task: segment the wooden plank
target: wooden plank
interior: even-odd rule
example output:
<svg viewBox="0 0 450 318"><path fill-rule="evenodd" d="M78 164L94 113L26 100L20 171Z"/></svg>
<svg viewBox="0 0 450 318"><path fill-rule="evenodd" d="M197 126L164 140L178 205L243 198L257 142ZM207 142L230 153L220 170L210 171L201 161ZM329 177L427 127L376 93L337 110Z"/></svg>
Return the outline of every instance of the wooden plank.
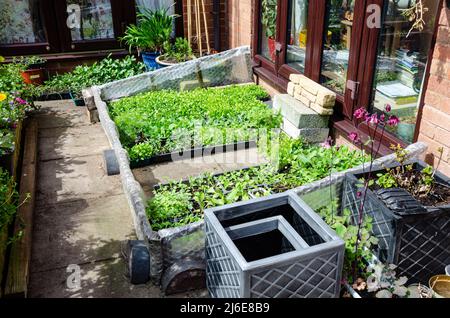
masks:
<svg viewBox="0 0 450 318"><path fill-rule="evenodd" d="M18 210L14 227L14 235L18 237L12 244L9 260L4 295L6 297L18 297L23 298L27 297L27 290L29 274L29 268L31 257L32 231L33 227L33 214L35 202L36 179L38 126L37 121L32 119L27 126L25 134L24 154L20 184L20 196L19 203L27 199L30 194L31 196Z"/></svg>

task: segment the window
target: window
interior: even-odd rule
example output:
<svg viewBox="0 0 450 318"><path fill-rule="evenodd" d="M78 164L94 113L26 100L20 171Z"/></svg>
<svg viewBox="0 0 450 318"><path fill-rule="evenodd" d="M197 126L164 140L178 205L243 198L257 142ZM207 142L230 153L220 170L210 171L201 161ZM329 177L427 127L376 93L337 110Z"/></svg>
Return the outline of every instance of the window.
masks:
<svg viewBox="0 0 450 318"><path fill-rule="evenodd" d="M382 113L388 103L392 108L392 113L400 117L401 122L397 128L390 128L390 132L402 140L409 143L413 142L418 113L428 59L428 55L431 49L434 27L433 19L437 16L439 1L425 0L423 2L428 11L424 16L424 29L420 31L411 28L411 22L401 12L407 8L407 2L388 1L384 7L385 17L379 39L376 67L372 98L372 109Z"/></svg>
<svg viewBox="0 0 450 318"><path fill-rule="evenodd" d="M337 101L335 109L334 126L345 134L357 128L363 133L368 131L364 125L356 127L353 121L353 113L357 108L363 107L382 112L386 104L391 105L395 114L400 117L403 123L387 133L385 140L387 147L392 143L406 144L414 141L417 118L421 105L423 86L429 61L429 55L432 49L436 21L441 1L421 0L425 8L423 30L411 29L414 23L407 15L408 11L415 12L415 0L319 0L315 1L301 0L261 0L256 3L260 14L255 23L254 60L257 65L254 69L255 73L274 83L278 88L286 88L291 73L301 73L329 88L337 93ZM381 13L381 28L371 27L370 20L375 8Z"/></svg>
<svg viewBox="0 0 450 318"><path fill-rule="evenodd" d="M171 12L180 14L182 9L181 1L174 6L174 0L64 0L3 0L0 9L0 55L7 56L58 53L67 53L117 49L121 48L118 38L122 36L129 24L136 23L136 5L152 9L171 7ZM182 35L182 19L177 19L176 32Z"/></svg>

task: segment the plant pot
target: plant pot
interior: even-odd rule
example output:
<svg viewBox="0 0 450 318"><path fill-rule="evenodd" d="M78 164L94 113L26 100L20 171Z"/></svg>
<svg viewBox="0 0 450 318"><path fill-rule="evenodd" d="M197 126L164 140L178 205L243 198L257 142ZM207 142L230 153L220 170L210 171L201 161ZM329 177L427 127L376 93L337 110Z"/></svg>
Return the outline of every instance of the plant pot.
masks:
<svg viewBox="0 0 450 318"><path fill-rule="evenodd" d="M160 68L169 67L175 65L179 64L177 63L172 63L167 61L161 60L165 57L162 55L161 55L156 58L156 62L159 64Z"/></svg>
<svg viewBox="0 0 450 318"><path fill-rule="evenodd" d="M161 54L158 52L142 52L142 57L144 64L145 64L148 71L152 71L158 69L162 68L161 67L156 61L156 58Z"/></svg>
<svg viewBox="0 0 450 318"><path fill-rule="evenodd" d="M268 45L269 55L272 61L275 61L276 59L276 42L274 38L273 37L269 37L268 40Z"/></svg>
<svg viewBox="0 0 450 318"><path fill-rule="evenodd" d="M23 80L26 84L35 85L41 85L44 83L45 79L45 75L44 68L38 68L34 69L28 69L24 71L21 72L21 77L22 75Z"/></svg>
<svg viewBox="0 0 450 318"><path fill-rule="evenodd" d="M422 206L417 200L415 203L410 201L411 196L404 201L404 195L410 195L406 191L396 199L392 197L388 200L378 193L368 190L363 214L373 219L373 233L379 240L378 246L374 252L381 261L398 265L399 276L408 276L411 283L427 284L429 277L442 272L450 258L450 238L448 231L450 224L450 204L437 207L431 206ZM364 170L350 174L346 174L342 206L351 209L355 223L359 218L359 209L362 199L355 196L358 190L359 179L365 175ZM441 183L450 185L450 179L437 172L434 178ZM415 161L414 169L424 169L427 165L420 161ZM405 204L403 209L393 208L391 202L399 206L399 202ZM384 170L373 171L372 175L386 172ZM399 166L394 164L387 167L392 168ZM413 204L412 209L409 204Z"/></svg>
<svg viewBox="0 0 450 318"><path fill-rule="evenodd" d="M83 98L77 98L77 97L74 93L70 92L69 95L70 93L70 98L71 98L75 105L76 106L85 106L85 103Z"/></svg>
<svg viewBox="0 0 450 318"><path fill-rule="evenodd" d="M438 276L433 276L429 281L429 286L432 291L433 295L433 298L450 298L450 276L442 275L436 275Z"/></svg>
<svg viewBox="0 0 450 318"><path fill-rule="evenodd" d="M337 235L309 206L293 193L284 193L263 198L233 204L206 210L205 215L207 282L207 287L211 297L216 298L286 298L291 297L334 298L339 296L344 253L344 243Z"/></svg>

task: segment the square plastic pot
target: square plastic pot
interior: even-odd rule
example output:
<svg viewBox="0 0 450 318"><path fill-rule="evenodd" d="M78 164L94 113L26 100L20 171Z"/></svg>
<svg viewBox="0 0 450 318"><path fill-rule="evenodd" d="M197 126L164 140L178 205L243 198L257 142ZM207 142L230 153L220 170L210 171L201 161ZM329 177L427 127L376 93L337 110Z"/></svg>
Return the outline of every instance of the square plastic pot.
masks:
<svg viewBox="0 0 450 318"><path fill-rule="evenodd" d="M372 191L368 190L363 213L373 219L373 234L380 240L375 253L380 260L398 265L398 275L409 277L409 282L427 284L430 277L440 273L450 262L450 206L432 207L423 207L423 213L418 213L412 209L410 215L406 209L400 213L392 210ZM355 222L357 222L360 204L362 199L356 197L358 180L364 175L363 170L355 173L347 174L344 184L344 189L342 201L343 208L349 208L352 212ZM450 185L450 179L438 172L435 177L437 181ZM418 161L414 163L414 169L422 169L426 167L425 163ZM385 171L381 170L371 173L375 175Z"/></svg>
<svg viewBox="0 0 450 318"><path fill-rule="evenodd" d="M206 251L207 287L211 297L217 298L339 298L344 252L344 243L330 227L307 205L294 193L284 193L263 198L233 204L211 209L205 211Z"/></svg>

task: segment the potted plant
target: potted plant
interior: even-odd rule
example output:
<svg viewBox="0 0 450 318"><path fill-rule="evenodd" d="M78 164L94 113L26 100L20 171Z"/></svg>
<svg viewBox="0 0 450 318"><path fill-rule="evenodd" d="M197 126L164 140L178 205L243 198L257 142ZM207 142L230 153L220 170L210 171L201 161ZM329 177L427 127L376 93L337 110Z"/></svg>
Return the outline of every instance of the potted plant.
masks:
<svg viewBox="0 0 450 318"><path fill-rule="evenodd" d="M270 58L274 61L276 57L275 51L276 43L275 39L276 33L277 6L277 0L262 0L261 4L262 6L262 18L261 16L262 25L265 26L265 33L268 40L268 46Z"/></svg>
<svg viewBox="0 0 450 318"><path fill-rule="evenodd" d="M42 85L45 80L45 66L46 60L38 56L31 56L29 57L25 57L15 58L13 62L19 64L22 68L21 75L23 79L26 84L35 85Z"/></svg>
<svg viewBox="0 0 450 318"><path fill-rule="evenodd" d="M169 41L166 42L164 46L164 54L157 57L156 62L162 67L172 66L173 65L191 60L195 58L188 40L181 38L177 38L174 44Z"/></svg>
<svg viewBox="0 0 450 318"><path fill-rule="evenodd" d="M152 11L152 10L142 8L140 13L137 14L138 24L136 25L129 25L121 40L126 42L130 50L133 48L137 48L142 55L143 60L148 70L154 70L160 68L160 65L156 62L156 58L160 55L164 45L170 39L173 28L175 18L179 16L175 15L169 15L168 12L170 8Z"/></svg>

